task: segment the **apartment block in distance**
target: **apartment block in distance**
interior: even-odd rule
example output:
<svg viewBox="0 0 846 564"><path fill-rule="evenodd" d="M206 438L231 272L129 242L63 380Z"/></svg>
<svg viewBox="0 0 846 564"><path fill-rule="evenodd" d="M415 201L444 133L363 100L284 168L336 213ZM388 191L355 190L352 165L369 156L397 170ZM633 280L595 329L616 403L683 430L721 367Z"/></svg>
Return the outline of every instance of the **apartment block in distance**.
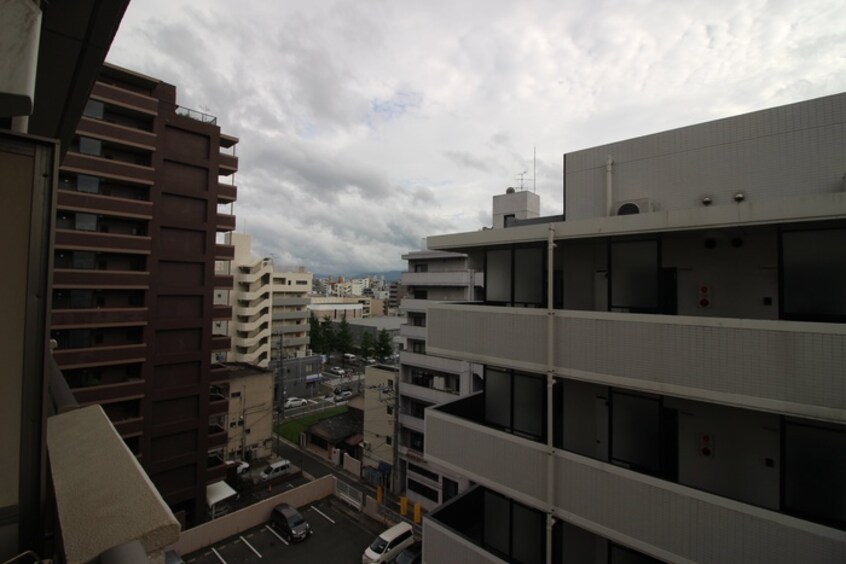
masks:
<svg viewBox="0 0 846 564"><path fill-rule="evenodd" d="M846 561L846 189L846 94L839 94L577 151L564 155L564 218L512 219L500 228L428 238L428 249L468 254L470 264L484 271L485 296L482 304L430 304L427 311L426 353L484 365L483 390L425 410L425 459L467 477L476 485L424 518L424 558L430 562L841 562Z"/></svg>
<svg viewBox="0 0 846 564"><path fill-rule="evenodd" d="M212 365L213 352L230 349L230 337L214 331L214 321L231 319L232 307L213 304L215 288L231 288L232 276L216 276L215 262L233 259L233 246L217 243L217 234L234 230L236 217L219 208L235 201L237 187L220 179L235 174L239 162L233 153L237 138L222 134L214 117L177 106L175 86L113 65L105 65L99 74L60 170L55 229L51 335L56 345L54 356L79 405L99 404L183 525L191 526L206 519L206 485L224 478L226 469L220 456L210 456L209 421L219 413L227 413L226 402L210 402L211 386L227 377L225 367Z"/></svg>
<svg viewBox="0 0 846 564"><path fill-rule="evenodd" d="M416 251L402 256L408 263L408 271L402 274L401 283L405 297L400 301L400 309L406 316L406 323L400 326L400 337L406 340L405 350L400 353L400 374L398 390L399 476L399 485L411 501L429 510L453 497L468 486L467 480L454 473L426 460L423 453L425 439L424 412L427 407L450 401L480 388L481 367L459 359L441 357L428 353L426 348L427 314L429 305L445 302L471 302L483 297L483 272L469 267L467 254L443 251Z"/></svg>

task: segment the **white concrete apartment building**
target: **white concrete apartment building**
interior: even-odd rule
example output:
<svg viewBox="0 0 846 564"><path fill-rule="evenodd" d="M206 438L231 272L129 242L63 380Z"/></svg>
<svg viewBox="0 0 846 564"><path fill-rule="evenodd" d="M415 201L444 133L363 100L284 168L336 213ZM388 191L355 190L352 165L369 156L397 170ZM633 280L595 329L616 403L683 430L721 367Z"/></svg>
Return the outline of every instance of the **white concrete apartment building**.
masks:
<svg viewBox="0 0 846 564"><path fill-rule="evenodd" d="M468 267L468 256L463 253L440 251L417 251L402 256L408 263L408 272L402 273L403 294L407 296L400 302L400 311L407 316L407 323L400 326L400 337L406 340L405 350L400 353L400 370L398 407L399 467L399 484L410 500L430 510L467 488L468 482L457 473L426 460L423 454L424 436L424 411L427 407L449 401L478 389L481 383L478 375L474 386L474 365L466 361L440 357L426 353L427 310L436 303L473 301L482 297L483 273ZM480 366L475 365L475 373L481 374Z"/></svg>
<svg viewBox="0 0 846 564"><path fill-rule="evenodd" d="M270 282L273 269L272 262L269 258L255 258L251 252L251 235L232 232L226 234L226 244L234 246L236 252L231 263L217 262L218 274L228 274L235 278L232 291L215 290L215 304L229 304L232 308L232 321L215 321L215 328L230 336L232 345L229 353L217 353L226 356L225 360L232 362L242 362L266 368L271 360L272 321L271 317L272 291Z"/></svg>
<svg viewBox="0 0 846 564"><path fill-rule="evenodd" d="M424 518L424 560L431 562L846 562L846 281L846 93L576 151L564 156L564 219L514 220L509 227L428 238L428 249L466 253L470 264L486 273L483 304L427 304L426 353L484 366L483 390L425 410L425 459L467 477L476 485Z"/></svg>
<svg viewBox="0 0 846 564"><path fill-rule="evenodd" d="M272 275L272 291L273 295L272 324L274 339L273 348L281 348L281 359L301 358L308 355L309 335L309 315L308 306L311 300L308 295L311 291L313 275L302 267L276 267Z"/></svg>

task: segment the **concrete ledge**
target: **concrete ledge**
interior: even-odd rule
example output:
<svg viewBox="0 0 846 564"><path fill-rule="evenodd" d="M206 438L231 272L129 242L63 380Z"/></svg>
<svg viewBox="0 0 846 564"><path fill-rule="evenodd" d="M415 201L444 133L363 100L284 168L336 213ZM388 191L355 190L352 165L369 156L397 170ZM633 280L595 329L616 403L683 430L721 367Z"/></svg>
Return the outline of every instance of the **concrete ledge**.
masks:
<svg viewBox="0 0 846 564"><path fill-rule="evenodd" d="M54 416L47 419L47 447L65 558L69 563L93 561L106 550L137 539L149 556L159 555L163 549L178 540L181 527L138 462L117 433L100 406L90 406Z"/></svg>

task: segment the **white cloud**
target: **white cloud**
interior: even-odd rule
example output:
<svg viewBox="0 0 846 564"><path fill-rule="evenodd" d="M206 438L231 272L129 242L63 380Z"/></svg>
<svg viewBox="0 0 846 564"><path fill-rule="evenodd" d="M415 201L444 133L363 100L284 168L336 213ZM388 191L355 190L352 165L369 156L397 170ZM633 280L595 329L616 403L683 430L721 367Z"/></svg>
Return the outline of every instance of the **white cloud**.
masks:
<svg viewBox="0 0 846 564"><path fill-rule="evenodd" d="M401 254L418 247L423 236L446 232L475 230L490 223L491 197L516 184L522 171L532 172L532 150L537 146L537 187L545 214L561 213L561 153L607 142L846 90L846 13L837 2L741 1L646 1L515 2L486 0L416 3L382 1L318 3L142 1L131 3L108 60L176 84L180 104L216 113L223 130L240 137L238 222L253 234L257 254L274 255L317 271L337 273L402 268Z"/></svg>

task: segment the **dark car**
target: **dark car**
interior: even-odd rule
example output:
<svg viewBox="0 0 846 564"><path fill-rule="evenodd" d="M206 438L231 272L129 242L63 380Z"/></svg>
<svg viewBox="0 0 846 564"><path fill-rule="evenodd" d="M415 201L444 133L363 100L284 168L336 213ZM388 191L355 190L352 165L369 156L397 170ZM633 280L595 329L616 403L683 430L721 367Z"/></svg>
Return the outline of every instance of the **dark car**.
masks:
<svg viewBox="0 0 846 564"><path fill-rule="evenodd" d="M288 542L296 542L304 540L310 536L312 532L310 526L299 512L294 508L287 504L280 504L273 509L272 516L272 524Z"/></svg>
<svg viewBox="0 0 846 564"><path fill-rule="evenodd" d="M396 564L420 564L422 561L422 542L418 541L413 544L402 551L393 561Z"/></svg>

